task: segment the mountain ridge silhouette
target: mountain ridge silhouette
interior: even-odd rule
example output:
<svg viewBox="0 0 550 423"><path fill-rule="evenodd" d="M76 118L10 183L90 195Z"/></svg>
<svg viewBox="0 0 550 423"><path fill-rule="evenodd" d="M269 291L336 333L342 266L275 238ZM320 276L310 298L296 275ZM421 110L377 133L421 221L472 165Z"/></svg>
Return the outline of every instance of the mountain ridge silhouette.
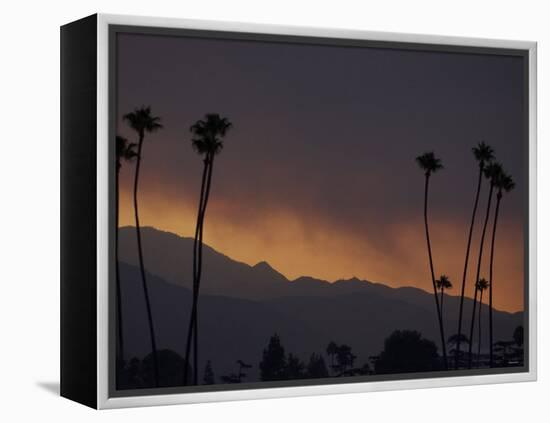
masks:
<svg viewBox="0 0 550 423"><path fill-rule="evenodd" d="M367 362L369 357L380 353L383 348L384 340L395 330L418 330L428 339L437 340L437 327L434 323L432 302L423 303L388 297L382 293L354 291L327 295L290 295L260 300L243 299L216 294L201 294L199 320L201 331L200 347L202 352L199 364L201 373L207 360L211 360L217 377L235 372L235 362L239 359L252 364L246 381L256 381L259 377L259 361L271 335L278 333L287 352L291 352L303 361L307 361L312 353L323 354L329 341L350 345L358 358L357 364L361 365ZM183 357L184 351L186 330L191 304L191 291L187 288L167 281L149 272L147 279L159 349L171 349ZM150 353L150 343L146 329L145 301L138 267L120 262L122 308L126 359L137 357L141 359ZM501 312L494 312L496 339L508 339L517 325L521 324L521 313L512 314ZM455 327L456 321L451 318L445 318L446 327ZM472 302L465 304L465 310L471 310ZM488 311L484 305L483 314ZM488 328L484 327L484 337Z"/></svg>
<svg viewBox="0 0 550 423"><path fill-rule="evenodd" d="M357 292L370 292L401 299L410 303L419 304L431 310L434 306L432 293L414 286L392 287L382 283L352 277L329 281L306 275L290 280L264 259L252 266L232 258L205 244L203 250L204 264L201 294L256 300L263 300L291 296L329 296ZM147 226L141 228L146 269L151 273L157 275L167 282L191 289L192 283L192 257L193 239ZM137 255L135 245L135 229L132 225L119 228L119 260L132 265L137 265ZM445 292L446 309L452 316L460 297ZM505 313L516 314L523 311L511 312L494 309ZM465 302L472 302L471 298L465 296Z"/></svg>

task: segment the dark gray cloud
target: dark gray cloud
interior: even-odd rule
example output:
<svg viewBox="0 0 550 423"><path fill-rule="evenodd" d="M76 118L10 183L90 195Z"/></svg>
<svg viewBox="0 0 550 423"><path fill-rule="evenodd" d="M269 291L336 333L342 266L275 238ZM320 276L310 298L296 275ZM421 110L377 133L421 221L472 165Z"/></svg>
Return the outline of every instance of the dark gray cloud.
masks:
<svg viewBox="0 0 550 423"><path fill-rule="evenodd" d="M376 237L381 248L391 251L391 240L385 239L388 226L406 222L421 222L423 177L413 159L423 151L434 150L443 161L446 169L432 179L431 212L435 220L467 225L472 204L477 170L470 148L481 139L493 145L499 159L515 178L518 187L506 200L502 220L521 222L525 186L523 123L523 62L519 57L363 48L346 48L278 43L132 35L118 35L118 100L119 132L131 137L131 133L120 120L122 114L140 105L151 105L154 113L162 117L165 129L149 138L144 150L143 189L163 193L164 197L196 202L202 163L191 148L189 126L208 112L216 112L228 117L235 125L227 136L225 149L216 164L213 202L223 205L228 220L235 222L259 219L270 210L283 208L297 215L307 216L361 236Z"/></svg>

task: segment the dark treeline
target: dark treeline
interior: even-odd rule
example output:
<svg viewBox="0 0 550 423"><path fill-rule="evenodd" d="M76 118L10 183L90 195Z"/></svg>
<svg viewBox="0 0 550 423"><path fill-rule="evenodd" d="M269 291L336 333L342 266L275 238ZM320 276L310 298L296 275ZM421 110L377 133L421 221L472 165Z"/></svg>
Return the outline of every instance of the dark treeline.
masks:
<svg viewBox="0 0 550 423"><path fill-rule="evenodd" d="M311 353L305 361L291 352L287 352L281 339L277 334L271 336L257 364L246 363L238 358L235 362L235 372L216 378L213 360L208 360L203 370L202 385L225 384L235 384L256 381L248 379L248 372L255 366L259 371L259 381L277 381L396 374L441 371L444 367L444 362L435 343L425 338L418 331L404 330L396 330L386 338L383 349L378 355L369 357L357 367L358 358L353 352L351 346L345 344L339 345L332 341L328 343L325 353ZM133 358L119 368L119 389L136 389L156 386L153 357L150 353L142 360ZM500 367L523 366L523 327L519 326L515 330L510 339L496 342L494 346L494 361ZM163 387L181 386L181 379L185 371L185 359L175 352L170 350L158 350L159 374L158 386ZM478 365L488 366L488 354L478 354L475 359ZM447 341L450 346L456 342L456 334ZM194 372L189 365L186 372ZM467 339L463 337L462 342L467 344Z"/></svg>

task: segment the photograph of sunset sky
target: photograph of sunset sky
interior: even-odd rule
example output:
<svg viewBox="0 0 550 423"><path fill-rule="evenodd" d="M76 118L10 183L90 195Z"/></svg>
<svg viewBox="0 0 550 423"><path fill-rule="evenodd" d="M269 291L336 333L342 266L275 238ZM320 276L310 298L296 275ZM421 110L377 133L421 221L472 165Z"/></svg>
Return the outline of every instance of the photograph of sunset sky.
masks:
<svg viewBox="0 0 550 423"><path fill-rule="evenodd" d="M518 371L524 367L527 211L526 71L523 57L485 51L451 52L429 48L323 42L319 40L250 39L212 34L159 35L128 33L116 34L115 97L113 148L115 160L114 278L116 337L116 389L123 390L153 388L234 389L324 383L368 382L377 380Z"/></svg>

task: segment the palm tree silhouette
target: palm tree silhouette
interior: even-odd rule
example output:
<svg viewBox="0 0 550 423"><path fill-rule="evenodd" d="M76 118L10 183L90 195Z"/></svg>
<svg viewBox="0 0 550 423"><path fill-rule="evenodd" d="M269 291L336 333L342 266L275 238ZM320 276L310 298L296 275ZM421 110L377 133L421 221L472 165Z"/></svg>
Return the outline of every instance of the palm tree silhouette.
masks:
<svg viewBox="0 0 550 423"><path fill-rule="evenodd" d="M497 224L501 200L502 198L503 192L510 192L515 187L515 183L510 175L502 171L496 182L497 190L498 188L497 197L497 201L495 211L491 244L490 260L489 279L489 325L490 355L490 367L493 367L493 288L493 273L494 251Z"/></svg>
<svg viewBox="0 0 550 423"><path fill-rule="evenodd" d="M138 145L137 158L135 172L133 198L134 196L134 208L136 229L139 263L146 305L151 345L154 364L154 375L155 385L158 386L159 379L158 370L159 369L158 362L156 341L151 308L144 265L138 209L138 187L143 145L145 134L154 132L162 128L160 121L160 117L152 116L150 107L137 108L132 112L126 114L122 117L138 135Z"/></svg>
<svg viewBox="0 0 550 423"><path fill-rule="evenodd" d="M480 362L481 346L482 339L481 332L482 334L481 327L481 313L483 302L482 304L483 293L489 286L489 282L483 278L482 278L477 281L476 286L477 289L480 293L478 317L478 347L477 362L479 367Z"/></svg>
<svg viewBox="0 0 550 423"><path fill-rule="evenodd" d="M115 244L116 266L116 281L117 303L117 315L118 323L117 327L119 347L118 354L119 359L124 360L123 320L122 313L121 296L120 279L120 275L118 263L118 238L119 216L119 175L123 160L130 161L137 156L135 143L131 143L124 137L117 135L116 138L116 165L115 198Z"/></svg>
<svg viewBox="0 0 550 423"><path fill-rule="evenodd" d="M502 166L498 163L491 163L484 169L484 174L490 181L490 187L485 218L481 235L479 252L475 283L480 279L480 273L483 251L485 236L489 217L493 194L496 182L502 172ZM476 285L475 287L474 298L470 328L469 339L473 341L473 337L477 300L477 296L478 290ZM470 370L472 363L472 348L473 342L470 342L468 353L468 367Z"/></svg>
<svg viewBox="0 0 550 423"><path fill-rule="evenodd" d="M447 289L451 289L453 286L448 276L446 275L441 275L439 279L436 280L436 286L440 291L440 308L442 316L443 316L443 312L444 306L443 308L444 298L444 290Z"/></svg>
<svg viewBox="0 0 550 423"><path fill-rule="evenodd" d="M430 269L432 281L434 296L439 323L442 350L445 369L448 368L444 330L440 306L437 291L430 239L429 233L428 216L428 197L430 176L434 173L443 168L443 166L440 159L436 158L433 152L428 152L416 158L416 162L424 172L425 176L424 205L424 219Z"/></svg>
<svg viewBox="0 0 550 423"><path fill-rule="evenodd" d="M220 153L223 148L223 139L232 125L227 118L223 118L218 114L206 114L205 120L198 120L190 129L192 135L192 145L198 154L204 157L203 161L204 165L203 169L196 227L194 240L193 259L193 301L187 336L185 361L189 363L191 344L193 340L194 378L194 384L198 384L198 374L197 370L198 358L198 298L201 280L202 266L203 232L205 215L211 187L212 173L215 156ZM187 386L188 378L186 366L183 383Z"/></svg>
<svg viewBox="0 0 550 423"><path fill-rule="evenodd" d="M462 334L463 309L464 303L466 281L469 259L473 230L478 206L481 187L484 171L487 164L492 161L494 157L494 153L492 148L483 142L479 142L477 146L472 148L472 151L478 163L479 170L477 186L471 219L467 244L462 280L460 302L459 310L458 327L455 352L455 368L458 369L458 363L460 352L460 345L462 338L460 335Z"/></svg>

